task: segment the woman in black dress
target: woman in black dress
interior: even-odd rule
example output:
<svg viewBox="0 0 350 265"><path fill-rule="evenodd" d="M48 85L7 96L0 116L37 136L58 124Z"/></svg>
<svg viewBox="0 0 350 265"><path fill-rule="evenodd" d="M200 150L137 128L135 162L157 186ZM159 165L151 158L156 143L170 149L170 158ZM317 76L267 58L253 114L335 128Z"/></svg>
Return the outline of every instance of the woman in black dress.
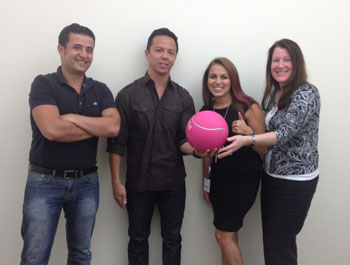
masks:
<svg viewBox="0 0 350 265"><path fill-rule="evenodd" d="M222 250L222 265L243 264L242 255L238 245L238 231L242 226L244 217L255 201L260 182L262 170L262 163L260 155L266 152L266 148L254 146L255 147L244 147L227 157L219 159L214 155L216 150L203 158L203 175L205 184L204 199L209 203L211 201L214 213L214 225L216 229L216 239ZM265 132L264 116L260 107L254 99L248 96L242 91L237 70L231 61L226 58L216 58L210 63L205 72L203 78L203 97L204 105L201 110L210 110L215 111L223 116L227 123L230 131L229 137L237 134L244 135L260 134ZM250 126L239 126L241 122ZM210 191L208 192L208 184L210 181ZM243 130L249 127L249 130Z"/></svg>

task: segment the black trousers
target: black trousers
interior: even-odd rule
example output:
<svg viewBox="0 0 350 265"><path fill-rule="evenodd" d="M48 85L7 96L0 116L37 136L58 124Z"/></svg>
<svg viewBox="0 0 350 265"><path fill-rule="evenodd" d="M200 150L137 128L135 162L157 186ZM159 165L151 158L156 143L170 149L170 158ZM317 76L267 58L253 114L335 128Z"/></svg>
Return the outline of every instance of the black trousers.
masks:
<svg viewBox="0 0 350 265"><path fill-rule="evenodd" d="M149 250L148 239L150 232L150 227L155 205L158 205L161 221L161 233L163 240L163 247L162 251L163 265L180 265L181 257L181 230L184 213L186 192L185 182L174 190L164 191L153 191L137 192L130 190L127 186L127 208L129 219L129 226L128 233L130 238L128 248L129 265L149 265Z"/></svg>
<svg viewBox="0 0 350 265"><path fill-rule="evenodd" d="M297 265L297 252L296 237L303 227L318 181L318 177L308 181L299 181L279 179L270 176L264 173L262 181L261 196L262 225L263 231L264 256L266 265Z"/></svg>

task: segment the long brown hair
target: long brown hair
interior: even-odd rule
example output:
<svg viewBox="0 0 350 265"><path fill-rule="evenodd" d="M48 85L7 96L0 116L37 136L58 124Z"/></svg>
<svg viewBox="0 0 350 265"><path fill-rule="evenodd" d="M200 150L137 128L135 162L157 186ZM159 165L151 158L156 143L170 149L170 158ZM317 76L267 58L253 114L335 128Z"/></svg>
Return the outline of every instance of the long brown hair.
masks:
<svg viewBox="0 0 350 265"><path fill-rule="evenodd" d="M237 69L232 62L228 59L224 57L220 57L212 60L209 64L204 73L202 83L202 96L204 105L208 107L212 107L214 102L214 96L210 92L208 88L208 79L209 71L212 66L216 64L222 65L228 73L230 79L231 87L230 91L232 98L232 104L236 109L236 110L240 112L244 115L244 105L248 105L248 107L257 101L244 93L241 87L240 81Z"/></svg>
<svg viewBox="0 0 350 265"><path fill-rule="evenodd" d="M297 43L291 40L287 39L282 39L275 42L269 50L268 55L268 59L266 69L266 85L264 95L262 101L262 106L265 111L267 106L269 97L273 88L280 89L279 83L272 77L271 66L272 60L272 56L274 51L276 47L282 48L287 50L291 58L292 64L292 73L290 79L286 85L283 89L283 93L278 103L278 107L281 108L285 107L289 102L291 98L292 93L301 85L307 83L307 76L304 58L301 50Z"/></svg>

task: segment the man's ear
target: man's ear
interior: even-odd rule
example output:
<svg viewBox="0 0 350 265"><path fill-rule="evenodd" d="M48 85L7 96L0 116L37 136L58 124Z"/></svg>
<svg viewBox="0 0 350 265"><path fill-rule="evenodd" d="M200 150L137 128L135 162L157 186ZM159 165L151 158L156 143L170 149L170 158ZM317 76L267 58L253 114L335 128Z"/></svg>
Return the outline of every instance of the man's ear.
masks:
<svg viewBox="0 0 350 265"><path fill-rule="evenodd" d="M58 44L57 49L60 56L63 56L65 48L60 44Z"/></svg>

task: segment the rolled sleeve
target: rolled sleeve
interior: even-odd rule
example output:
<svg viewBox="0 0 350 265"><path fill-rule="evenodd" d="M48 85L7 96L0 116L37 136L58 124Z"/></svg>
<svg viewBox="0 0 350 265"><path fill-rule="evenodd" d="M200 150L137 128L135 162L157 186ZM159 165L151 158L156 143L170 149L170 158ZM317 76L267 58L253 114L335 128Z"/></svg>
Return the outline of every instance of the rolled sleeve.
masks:
<svg viewBox="0 0 350 265"><path fill-rule="evenodd" d="M126 145L125 145L118 143L116 138L110 138L108 139L107 152L111 153L115 153L120 155L123 156L125 152Z"/></svg>
<svg viewBox="0 0 350 265"><path fill-rule="evenodd" d="M127 94L123 90L118 93L118 94L115 101L115 104L120 115L121 120L121 124L119 133L117 137L111 138L108 139L107 152L114 153L116 153L122 156L125 154L126 145L128 137L129 112L129 98Z"/></svg>
<svg viewBox="0 0 350 265"><path fill-rule="evenodd" d="M189 120L195 113L195 108L193 100L191 96L188 92L189 91L184 90L183 98L184 110L181 116L180 123L180 125L178 137L178 148L180 148L183 144L187 142L186 135L186 127Z"/></svg>

